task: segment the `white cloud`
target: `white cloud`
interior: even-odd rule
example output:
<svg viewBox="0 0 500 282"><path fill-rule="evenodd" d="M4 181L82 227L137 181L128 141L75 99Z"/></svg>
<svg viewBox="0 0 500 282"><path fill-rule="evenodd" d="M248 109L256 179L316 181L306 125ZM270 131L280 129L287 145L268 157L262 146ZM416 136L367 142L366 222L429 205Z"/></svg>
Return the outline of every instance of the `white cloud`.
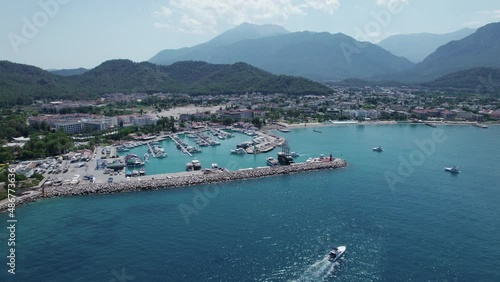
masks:
<svg viewBox="0 0 500 282"><path fill-rule="evenodd" d="M339 8L340 4L338 0L305 0L305 5L314 9L319 10L325 11L330 14L332 14Z"/></svg>
<svg viewBox="0 0 500 282"><path fill-rule="evenodd" d="M480 11L477 13L487 17L494 19L500 19L500 9L496 10Z"/></svg>
<svg viewBox="0 0 500 282"><path fill-rule="evenodd" d="M482 21L470 21L468 22L464 22L463 25L464 26L472 28L476 28L481 26L482 25Z"/></svg>
<svg viewBox="0 0 500 282"><path fill-rule="evenodd" d="M375 2L378 6L382 6L383 7L388 8L391 6L395 7L399 7L404 6L409 4L409 0L375 0Z"/></svg>
<svg viewBox="0 0 500 282"><path fill-rule="evenodd" d="M159 11L154 12L154 15L158 16L169 17L172 15L172 10L166 7L161 7Z"/></svg>
<svg viewBox="0 0 500 282"><path fill-rule="evenodd" d="M318 10L332 15L339 7L339 0L303 0L299 3L295 0L171 0L167 5L154 12L154 16L162 18L165 17L168 25L159 22L154 25L158 28L169 28L184 32L193 33L204 33L202 32L216 33L218 25L229 25L233 26L246 22L260 24L268 23L279 24L284 24L290 16L305 15L308 9Z"/></svg>

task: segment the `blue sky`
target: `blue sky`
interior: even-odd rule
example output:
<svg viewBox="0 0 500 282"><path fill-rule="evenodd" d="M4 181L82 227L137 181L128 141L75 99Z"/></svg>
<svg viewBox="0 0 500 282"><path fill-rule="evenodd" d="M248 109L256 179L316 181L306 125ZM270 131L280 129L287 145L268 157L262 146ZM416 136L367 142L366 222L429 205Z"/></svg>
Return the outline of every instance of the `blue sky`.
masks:
<svg viewBox="0 0 500 282"><path fill-rule="evenodd" d="M341 32L357 38L362 38L375 42L390 35L422 32L443 33L455 31L465 27L476 28L491 22L500 22L500 2L496 0L456 1L448 0L261 0L126 0L88 1L65 0L28 0L24 1L3 1L0 13L0 59L38 66L46 69L59 68L93 67L109 59L125 58L135 61L146 61L161 50L187 47L202 43L243 22L261 24L268 23L281 25L290 31L325 31L333 33Z"/></svg>

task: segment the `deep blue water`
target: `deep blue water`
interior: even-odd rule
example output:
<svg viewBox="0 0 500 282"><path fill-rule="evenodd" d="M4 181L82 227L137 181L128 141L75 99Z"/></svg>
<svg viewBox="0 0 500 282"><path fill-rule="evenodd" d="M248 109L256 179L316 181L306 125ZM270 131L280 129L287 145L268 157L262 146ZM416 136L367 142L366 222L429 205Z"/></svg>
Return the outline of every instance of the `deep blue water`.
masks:
<svg viewBox="0 0 500 282"><path fill-rule="evenodd" d="M311 128L297 129L286 135L293 150L305 154L303 158L332 153L349 161L349 167L341 170L316 172L179 189L43 200L17 209L17 275L7 275L6 214L0 214L1 247L0 281L313 281L499 281L500 277L500 148L499 143L500 127L492 126L488 129L458 126L444 126L434 129L426 126L393 125L389 126L353 126L321 128L322 133L314 133ZM431 139L437 129L443 136L428 155L421 153L415 142ZM333 264L324 260L331 247L346 244L348 252L341 260ZM443 167L460 164L462 172L458 175L448 174ZM385 151L379 154L370 150L375 146L383 146ZM397 183L388 184L386 175L397 177ZM182 203L186 213L193 212L186 220L179 208ZM406 160L411 168L397 169Z"/></svg>

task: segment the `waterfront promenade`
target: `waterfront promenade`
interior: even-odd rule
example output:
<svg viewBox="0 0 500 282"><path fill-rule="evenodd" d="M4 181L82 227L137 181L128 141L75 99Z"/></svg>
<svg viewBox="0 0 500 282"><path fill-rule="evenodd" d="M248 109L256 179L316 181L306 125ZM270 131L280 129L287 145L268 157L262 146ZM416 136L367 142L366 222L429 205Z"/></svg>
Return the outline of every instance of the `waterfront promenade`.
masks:
<svg viewBox="0 0 500 282"><path fill-rule="evenodd" d="M105 194L146 190L153 190L169 188L176 188L190 186L249 179L290 174L319 170L343 168L347 166L347 161L340 159L334 159L333 161L323 162L319 162L301 163L288 166L271 167L267 167L251 169L246 169L234 171L217 171L207 174L196 172L174 176L167 174L156 175L147 179L134 178L124 182L114 183L94 183L75 185L69 185L45 187L42 193L34 193L29 196L23 197L22 201L17 201L16 205L34 201L40 198L48 197L71 196L98 194ZM7 201L0 203L0 211L7 209Z"/></svg>

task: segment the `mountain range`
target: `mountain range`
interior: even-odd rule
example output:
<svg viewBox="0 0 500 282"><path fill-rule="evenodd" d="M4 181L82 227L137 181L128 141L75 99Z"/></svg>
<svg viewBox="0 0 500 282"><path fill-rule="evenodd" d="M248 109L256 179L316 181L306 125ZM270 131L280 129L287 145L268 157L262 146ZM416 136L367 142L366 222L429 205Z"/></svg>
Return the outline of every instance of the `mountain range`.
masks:
<svg viewBox="0 0 500 282"><path fill-rule="evenodd" d="M148 62L136 63L129 60L113 60L105 62L93 69L89 70L82 74L69 76L60 76L33 66L18 64L6 61L0 61L0 98L4 107L15 104L29 104L34 99L71 99L96 98L103 94L117 92L130 93L139 92L146 93L167 92L197 94L227 94L251 92L299 94L326 94L331 93L331 89L319 83L304 78L300 78L283 75L275 75L244 63L237 63L228 65L189 61L175 63L169 66L160 66Z"/></svg>
<svg viewBox="0 0 500 282"><path fill-rule="evenodd" d="M85 72L89 70L85 68L78 68L74 69L67 69L51 70L47 70L54 74L62 76L68 76L77 75L85 73Z"/></svg>
<svg viewBox="0 0 500 282"><path fill-rule="evenodd" d="M438 79L431 82L422 84L423 86L435 88L445 88L464 89L473 90L476 94L493 93L500 93L500 68L496 68L480 67L456 72L445 75Z"/></svg>
<svg viewBox="0 0 500 282"><path fill-rule="evenodd" d="M491 23L480 28L472 34L460 40L450 42L440 47L434 52L419 63L409 70L397 73L390 74L376 78L383 80L393 80L418 83L430 81L437 79L442 76L455 72L479 67L500 68L500 23Z"/></svg>
<svg viewBox="0 0 500 282"><path fill-rule="evenodd" d="M378 43L379 46L398 56L404 57L415 63L419 63L435 51L441 46L455 40L459 40L473 33L476 30L465 28L455 32L443 34L422 33L416 34L400 34L391 36Z"/></svg>
<svg viewBox="0 0 500 282"><path fill-rule="evenodd" d="M319 81L337 81L351 78L375 81L399 81L403 83L421 83L435 80L446 74L477 67L500 67L500 50L499 46L500 30L500 23L492 23L475 30L463 29L453 33L439 35L433 34L400 35L391 37L381 42L379 46L366 42L360 42L342 33L332 34L324 32L289 32L277 26L269 25L263 26L243 24L224 33L205 43L188 48L161 51L149 60L154 63L168 65L178 61L197 60L213 63L224 63L245 62L273 73L300 76ZM407 56L415 61L423 60L416 64L402 56Z"/></svg>
<svg viewBox="0 0 500 282"><path fill-rule="evenodd" d="M247 24L243 24L205 43L193 47L174 50L163 50L148 61L157 64L168 65L178 61L197 60L213 63L226 63L245 62L273 73L300 76L319 81L328 80L337 80L354 77L365 78L409 69L414 65L408 59L396 56L381 47L366 42L362 43L342 33L332 34L324 32L290 32L273 25L262 26ZM269 32L262 32L268 28Z"/></svg>

